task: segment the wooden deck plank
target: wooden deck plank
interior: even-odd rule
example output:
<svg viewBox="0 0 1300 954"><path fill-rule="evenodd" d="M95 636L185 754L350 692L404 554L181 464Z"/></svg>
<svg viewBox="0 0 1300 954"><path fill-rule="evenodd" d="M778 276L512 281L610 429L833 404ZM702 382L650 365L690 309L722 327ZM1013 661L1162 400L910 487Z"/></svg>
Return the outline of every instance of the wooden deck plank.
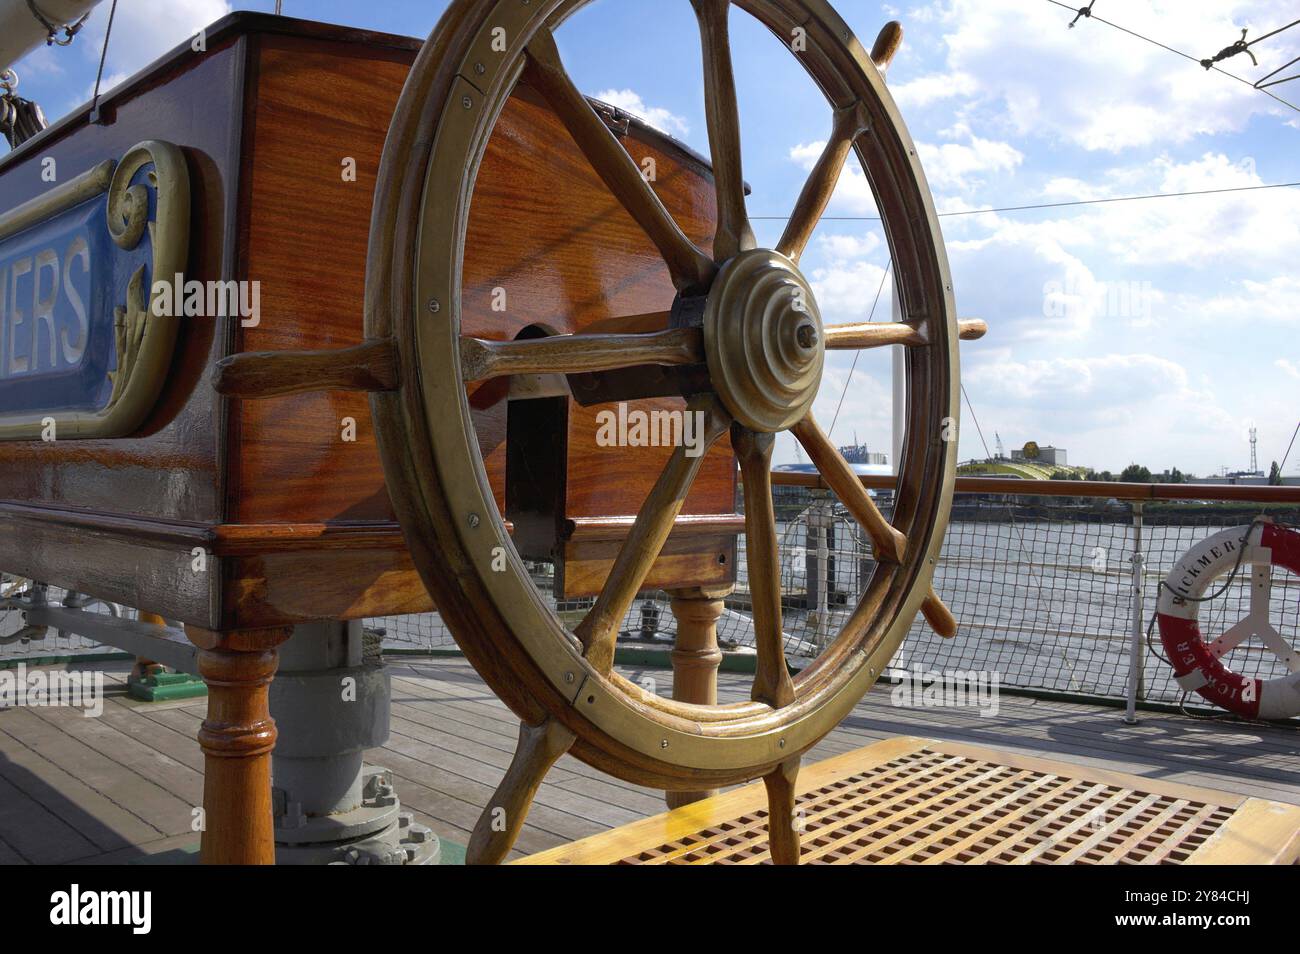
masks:
<svg viewBox="0 0 1300 954"><path fill-rule="evenodd" d="M392 737L384 749L400 748L404 753L433 765L443 766L465 777L482 783L494 790L504 773L505 766L498 767L450 752L426 740L419 732L419 727L395 717L392 721ZM534 800L534 805L551 807L591 821L596 821L612 826L635 820L641 816L637 813L599 798L576 794L549 784L540 789Z"/></svg>
<svg viewBox="0 0 1300 954"><path fill-rule="evenodd" d="M464 684L447 683L432 676L426 676L423 686L415 687L403 682L403 688L420 691L420 700L406 703L437 715L439 719L456 724L454 731L498 746L504 751L513 754L518 734L518 719L479 682L480 695L476 698L465 697ZM565 771L591 779L599 779L623 788L629 792L644 793L646 789L611 777L572 758L566 757L556 764ZM493 738L477 734L479 729L492 734Z"/></svg>
<svg viewBox="0 0 1300 954"><path fill-rule="evenodd" d="M0 838L0 865L18 865L30 863L25 859L2 838Z"/></svg>
<svg viewBox="0 0 1300 954"><path fill-rule="evenodd" d="M125 705L118 699L108 699L102 719L105 723L153 748L170 759L187 767L201 777L204 766L204 760L195 732L184 733L151 719L149 704Z"/></svg>
<svg viewBox="0 0 1300 954"><path fill-rule="evenodd" d="M43 804L12 783L14 765L4 753L0 753L0 837L4 838L10 849L29 864L60 864L95 854L103 849L91 841L79 830L61 819Z"/></svg>
<svg viewBox="0 0 1300 954"><path fill-rule="evenodd" d="M50 724L29 709L14 709L7 712L4 729L41 757L51 767L74 767L75 778L114 806L126 813L138 823L154 830L156 837L188 831L192 820L193 803L182 800L85 742L69 734L64 728ZM135 829L128 819L122 818L116 824L125 824L130 831ZM130 835L127 840L134 841L138 836Z"/></svg>
<svg viewBox="0 0 1300 954"><path fill-rule="evenodd" d="M202 805L203 779L202 773L169 756L137 737L122 731L102 718L83 718L78 713L58 707L32 710L36 715L80 742L153 783L193 809Z"/></svg>
<svg viewBox="0 0 1300 954"><path fill-rule="evenodd" d="M111 684L99 721L56 710L0 715L0 864L36 860L130 860L192 844L187 804L199 796L203 761L195 737L206 706L202 699L170 704L140 704L119 694L129 663L96 663ZM985 719L969 708L906 708L894 706L888 683L871 692L841 725L804 758L806 765L845 754L877 740L901 736L932 737L958 745L1005 750L1021 759L1059 759L1093 771L1124 772L1148 779L1300 804L1300 735L1290 729L1195 720L1176 714L1141 712L1138 726L1124 726L1117 709L1002 695L997 716ZM392 769L403 804L441 836L464 843L514 751L518 722L462 658L407 658L392 660L394 735L386 747L368 753L369 761ZM566 755L542 787L513 856L541 851L663 811L662 793L616 780ZM723 701L748 699L751 676L722 672L718 694ZM649 669L663 693L671 692L671 672ZM151 790L153 795L117 805L123 793ZM643 670L622 669L631 679Z"/></svg>

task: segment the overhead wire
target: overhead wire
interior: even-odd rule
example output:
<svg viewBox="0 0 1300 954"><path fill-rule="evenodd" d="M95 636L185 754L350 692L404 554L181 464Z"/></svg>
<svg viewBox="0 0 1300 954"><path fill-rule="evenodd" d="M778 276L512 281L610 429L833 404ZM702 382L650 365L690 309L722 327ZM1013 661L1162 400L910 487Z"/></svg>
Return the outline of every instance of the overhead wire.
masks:
<svg viewBox="0 0 1300 954"><path fill-rule="evenodd" d="M1300 187L1300 181L1289 182L1164 193L1157 193L1044 203L962 210L935 213L938 218L1050 209L1168 198L1189 197ZM824 216L822 221L881 221L880 216ZM787 216L750 216L751 220L785 221L791 217Z"/></svg>
<svg viewBox="0 0 1300 954"><path fill-rule="evenodd" d="M1200 65L1205 65L1201 59L1169 45L1108 20L1089 12L1088 18L1096 21L1182 57ZM1265 89L1256 86L1251 80L1223 69L1213 62L1207 69L1211 69L1261 92L1285 106L1300 113L1300 107ZM1046 0L1051 4L1073 12L1078 12L1075 8L1059 0Z"/></svg>

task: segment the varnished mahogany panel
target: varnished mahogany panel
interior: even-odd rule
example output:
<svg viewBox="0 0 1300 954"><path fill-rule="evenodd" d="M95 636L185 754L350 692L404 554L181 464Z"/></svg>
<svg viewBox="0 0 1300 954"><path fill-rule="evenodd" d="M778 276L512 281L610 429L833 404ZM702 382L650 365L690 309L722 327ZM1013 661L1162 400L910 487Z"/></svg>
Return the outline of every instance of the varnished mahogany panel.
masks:
<svg viewBox="0 0 1300 954"><path fill-rule="evenodd" d="M266 626L323 616L349 617L423 611L431 607L403 545L387 495L364 394L341 392L290 395L255 403L220 400L211 388L212 365L230 352L336 348L359 344L370 205L388 120L419 42L276 18L237 14L210 29L207 54L179 50L127 83L103 103L107 125L90 125L84 114L63 121L27 149L0 161L0 209L40 194L40 158L54 156L65 179L150 137L175 142L185 150L193 187L193 230L187 278L258 280L262 323L246 329L233 320L190 319L183 325L174 367L159 405L140 434L126 440L0 444L0 502L38 510L0 531L0 567L152 610L187 623L222 628ZM466 244L465 331L504 340L535 324L551 332L655 330L627 317L668 310L674 292L656 250L590 169L564 130L526 87L512 100L486 153ZM566 475L553 488L560 518L634 515L668 451L595 447L595 410L570 403L556 431L568 448ZM622 135L635 159L655 158L658 192L692 238L706 249L713 229L714 196L706 165L635 123ZM498 380L471 393L481 445L499 504L504 507L506 382ZM715 579L728 539L679 535L648 586ZM730 513L734 503L734 468L728 447L719 447L706 462L684 514ZM608 564L609 541L577 542L569 586L597 587ZM183 582L176 575L193 545L212 551L208 573ZM344 159L355 161L356 181L344 179ZM496 289L505 290L506 310L493 310ZM355 422L355 441L343 440L347 419ZM665 398L632 407L680 406Z"/></svg>
<svg viewBox="0 0 1300 954"><path fill-rule="evenodd" d="M248 110L241 257L247 279L261 282L261 325L240 330L237 351L344 347L359 344L370 211L383 140L412 56L410 52L281 36L258 36L252 80L256 89ZM246 524L324 520L393 520L370 424L368 401L363 393L326 392L231 404L231 436L235 448L228 491L230 519ZM355 442L344 441L345 419L355 421ZM355 162L356 181L345 180L344 160Z"/></svg>

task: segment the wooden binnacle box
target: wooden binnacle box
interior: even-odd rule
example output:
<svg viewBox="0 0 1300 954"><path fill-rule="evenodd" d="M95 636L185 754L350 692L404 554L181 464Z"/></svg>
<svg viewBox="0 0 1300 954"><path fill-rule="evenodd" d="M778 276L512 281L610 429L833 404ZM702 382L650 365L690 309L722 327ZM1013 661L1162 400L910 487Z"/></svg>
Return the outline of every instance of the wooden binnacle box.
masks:
<svg viewBox="0 0 1300 954"><path fill-rule="evenodd" d="M433 608L408 554L385 488L365 394L330 391L239 403L213 392L214 365L228 355L249 351L342 348L360 343L369 215L387 124L420 41L262 15L235 14L210 27L204 52L181 47L101 99L97 123L83 108L0 161L0 569L216 630L422 612ZM497 341L539 334L660 330L675 293L655 248L600 182L540 98L521 86L501 119L479 176L465 260L465 333ZM608 425L634 428L636 415L683 408L678 397L591 404L564 397L521 398L504 379L486 382L468 394L492 487L524 557L555 562L557 596L574 597L598 592L628 526L672 449L644 434L644 447L609 441ZM674 533L648 580L648 587L723 585L735 578L735 462L725 441L708 456ZM714 191L708 164L678 143L610 108L601 112L637 161L654 158L658 194L692 240L707 249L714 229Z"/></svg>

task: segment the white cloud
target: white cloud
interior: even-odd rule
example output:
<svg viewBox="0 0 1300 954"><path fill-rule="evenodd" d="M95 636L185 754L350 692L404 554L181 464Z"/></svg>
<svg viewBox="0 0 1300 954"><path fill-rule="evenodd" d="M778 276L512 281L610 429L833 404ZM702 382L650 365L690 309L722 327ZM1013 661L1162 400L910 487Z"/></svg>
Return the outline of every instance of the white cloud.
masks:
<svg viewBox="0 0 1300 954"><path fill-rule="evenodd" d="M108 69L132 72L138 71L179 44L192 40L195 34L231 12L231 4L222 0L132 0L119 4L114 16L113 30L109 46ZM79 38L97 56L102 45L109 8L105 5L95 10Z"/></svg>
<svg viewBox="0 0 1300 954"><path fill-rule="evenodd" d="M1300 381L1300 369L1295 362L1285 359L1278 359L1273 363L1287 375L1295 380Z"/></svg>
<svg viewBox="0 0 1300 954"><path fill-rule="evenodd" d="M200 30L204 29L231 12L231 4L222 0L133 0L119 4L115 12L101 92L106 91L138 72L182 43L192 42ZM109 5L103 4L96 8L75 42L83 57L97 65L106 30ZM88 100L92 97L94 86L93 67L83 97Z"/></svg>
<svg viewBox="0 0 1300 954"><path fill-rule="evenodd" d="M965 130L969 142L965 144L952 142L939 145L917 142L918 151L930 185L935 188L954 188L965 192L986 174L1014 171L1023 161L1024 155L1008 143L984 139Z"/></svg>
<svg viewBox="0 0 1300 954"><path fill-rule="evenodd" d="M913 80L890 87L890 91L896 103L904 110L923 107L940 100L956 97L967 97L977 93L979 85L975 78L967 72L931 74L919 77Z"/></svg>
<svg viewBox="0 0 1300 954"><path fill-rule="evenodd" d="M1184 302L1185 310L1200 319L1227 327L1234 322L1248 324L1263 321L1294 325L1300 324L1300 278L1292 276L1279 276L1263 281L1245 279L1233 282L1234 294L1218 294L1208 298L1187 297Z"/></svg>
<svg viewBox="0 0 1300 954"><path fill-rule="evenodd" d="M1032 439L1067 447L1071 464L1114 470L1136 461L1157 470L1169 466L1192 467L1204 475L1218 465L1221 449L1238 446L1244 424L1221 406L1218 396L1209 388L1194 382L1184 366L1156 354L1138 353L1080 357L1058 357L1020 361L1004 358L974 364L962 372L985 428L995 427L1012 443Z"/></svg>
<svg viewBox="0 0 1300 954"><path fill-rule="evenodd" d="M890 314L893 283L886 281L882 290L883 267L872 262L860 261L839 262L827 267L814 268L809 276L816 299L826 325L868 320L873 315L872 306L876 301L874 316L875 320L887 320Z"/></svg>
<svg viewBox="0 0 1300 954"><path fill-rule="evenodd" d="M1193 266L1237 263L1241 269L1292 268L1300 241L1300 188L1268 190L1106 204L1089 208L1081 220L1092 231L1101 246L1118 259L1136 265L1152 266L1170 264ZM1258 186L1264 184L1251 158L1234 161L1222 153L1207 153L1197 160L1180 164L1162 156L1149 164L1149 192L1169 193Z"/></svg>
<svg viewBox="0 0 1300 954"><path fill-rule="evenodd" d="M866 258L881 247L880 237L873 232L860 236L839 234L833 235L822 235L818 237L818 245L831 258L839 261Z"/></svg>
<svg viewBox="0 0 1300 954"><path fill-rule="evenodd" d="M638 93L630 89L615 89L611 88L595 94L595 98L625 111L641 119L659 131L679 137L685 137L689 132L689 126L683 118L662 107L655 107L647 105Z"/></svg>
<svg viewBox="0 0 1300 954"><path fill-rule="evenodd" d="M1065 27L1073 14L1051 4L1011 0L952 0L939 16L947 49L946 76L963 77L961 94L987 109L995 122L1022 135L1057 139L1086 149L1116 152L1128 148L1185 142L1198 135L1242 131L1260 113L1290 119L1283 106L1245 85L1099 22L1083 19L1073 31ZM1254 35L1295 19L1292 0L1151 0L1117 7L1106 16L1129 29L1196 56L1208 56L1239 37L1242 26L1252 26ZM921 77L906 94L923 102L942 90L942 78ZM1258 47L1263 72L1287 51L1284 44L1269 49ZM1258 75L1244 56L1222 64L1230 72Z"/></svg>
<svg viewBox="0 0 1300 954"><path fill-rule="evenodd" d="M982 181L988 175L1013 172L1024 160L1023 154L1008 143L975 136L968 127L959 124L945 134L966 142L951 142L935 145L918 141L917 147L927 179L932 188L950 188L965 191ZM874 195L857 159L852 155L842 170L830 207L833 213L868 216L878 214ZM805 171L810 173L826 146L826 141L815 141L796 145L789 150L789 157Z"/></svg>

